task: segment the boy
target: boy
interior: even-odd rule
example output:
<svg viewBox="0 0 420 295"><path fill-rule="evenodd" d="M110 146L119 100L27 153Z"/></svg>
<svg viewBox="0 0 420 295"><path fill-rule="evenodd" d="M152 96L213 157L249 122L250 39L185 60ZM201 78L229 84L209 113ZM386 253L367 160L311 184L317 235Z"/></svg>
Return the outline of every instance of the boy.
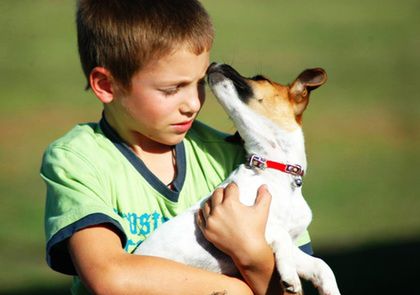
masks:
<svg viewBox="0 0 420 295"><path fill-rule="evenodd" d="M229 294L280 294L279 280L275 275L273 254L263 238L270 200L268 192L262 187L254 207L246 207L239 204L237 190L234 184L213 193L213 198L229 198L236 204L233 209L221 204L213 204L221 215L212 217L217 221L204 230L220 248L230 254L241 273L242 279L212 273L160 258L131 255L136 246L163 222L180 213L213 189L245 158L241 145L226 141L224 135L194 120L204 101L204 81L213 39L213 29L208 15L196 0L79 0L77 13L78 43L81 62L90 88L103 105L103 116L99 123L80 124L48 147L43 159L41 174L47 185L47 196L45 225L47 237L47 261L54 270L75 276L72 289L72 294L206 294L224 290ZM255 238L251 241L238 234L245 231ZM245 224L241 219L245 215L254 222Z"/></svg>

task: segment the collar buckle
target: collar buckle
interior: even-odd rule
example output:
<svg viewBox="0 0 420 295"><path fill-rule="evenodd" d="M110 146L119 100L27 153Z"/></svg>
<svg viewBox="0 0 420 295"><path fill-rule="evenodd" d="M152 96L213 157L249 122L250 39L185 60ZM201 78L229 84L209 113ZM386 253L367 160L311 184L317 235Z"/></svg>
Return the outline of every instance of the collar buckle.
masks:
<svg viewBox="0 0 420 295"><path fill-rule="evenodd" d="M268 167L267 166L266 159L262 157L255 154L252 154L249 158L246 166L250 168L255 167L263 170Z"/></svg>
<svg viewBox="0 0 420 295"><path fill-rule="evenodd" d="M303 176L304 173L301 166L300 165L296 165L286 164L286 172L292 175L297 176Z"/></svg>

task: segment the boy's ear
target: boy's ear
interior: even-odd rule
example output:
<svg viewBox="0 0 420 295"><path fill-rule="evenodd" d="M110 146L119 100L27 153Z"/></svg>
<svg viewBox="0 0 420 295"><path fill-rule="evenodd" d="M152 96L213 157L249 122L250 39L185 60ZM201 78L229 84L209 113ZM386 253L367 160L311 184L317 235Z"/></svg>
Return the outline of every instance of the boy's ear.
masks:
<svg viewBox="0 0 420 295"><path fill-rule="evenodd" d="M89 78L91 89L102 103L111 103L114 98L114 94L112 84L112 76L110 72L106 69L102 67L95 67L91 72Z"/></svg>

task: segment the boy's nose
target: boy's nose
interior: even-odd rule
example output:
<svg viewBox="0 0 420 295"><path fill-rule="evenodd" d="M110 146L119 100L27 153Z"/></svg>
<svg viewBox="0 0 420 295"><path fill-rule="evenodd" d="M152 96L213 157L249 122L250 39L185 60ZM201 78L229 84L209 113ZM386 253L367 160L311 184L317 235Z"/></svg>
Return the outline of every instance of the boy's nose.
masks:
<svg viewBox="0 0 420 295"><path fill-rule="evenodd" d="M204 100L204 92L199 89L194 89L196 90L189 91L189 92L184 99L183 103L181 107L181 111L184 113L197 113L201 108L202 104Z"/></svg>

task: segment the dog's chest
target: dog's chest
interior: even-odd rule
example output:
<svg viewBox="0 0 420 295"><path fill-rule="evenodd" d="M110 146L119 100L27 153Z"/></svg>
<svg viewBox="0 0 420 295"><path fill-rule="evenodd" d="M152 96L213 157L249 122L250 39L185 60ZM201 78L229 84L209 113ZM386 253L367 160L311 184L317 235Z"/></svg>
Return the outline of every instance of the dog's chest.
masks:
<svg viewBox="0 0 420 295"><path fill-rule="evenodd" d="M258 189L263 184L267 185L272 198L268 223L268 226L280 226L285 229L295 238L307 228L311 220L312 216L309 206L304 199L300 188L293 187L293 179L287 174L280 172L275 172L267 170L261 172L253 169L249 169L242 165L235 171L231 175L224 183L224 185L233 181L239 186L240 200L243 204L250 206L254 205Z"/></svg>

